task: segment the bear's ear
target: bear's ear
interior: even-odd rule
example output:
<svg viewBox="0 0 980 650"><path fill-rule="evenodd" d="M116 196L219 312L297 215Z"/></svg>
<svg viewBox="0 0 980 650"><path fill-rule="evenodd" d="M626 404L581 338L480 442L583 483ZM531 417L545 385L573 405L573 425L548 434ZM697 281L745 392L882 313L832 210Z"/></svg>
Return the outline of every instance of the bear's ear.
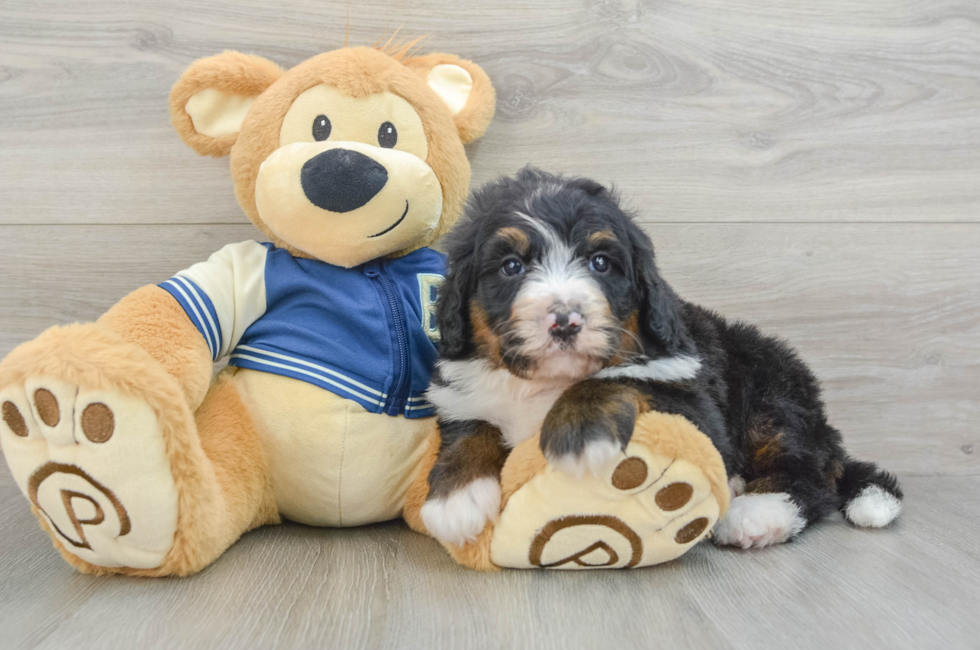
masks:
<svg viewBox="0 0 980 650"><path fill-rule="evenodd" d="M261 57L228 51L221 54L197 60L191 64L174 86L170 94L171 122L184 142L201 155L220 156L228 155L237 138L242 123L253 101L282 75L282 70L275 64Z"/></svg>
<svg viewBox="0 0 980 650"><path fill-rule="evenodd" d="M488 76L478 65L450 54L435 53L420 57L404 60L404 65L419 74L446 105L452 114L461 139L464 144L474 141L484 134L494 114L495 108L495 93Z"/></svg>

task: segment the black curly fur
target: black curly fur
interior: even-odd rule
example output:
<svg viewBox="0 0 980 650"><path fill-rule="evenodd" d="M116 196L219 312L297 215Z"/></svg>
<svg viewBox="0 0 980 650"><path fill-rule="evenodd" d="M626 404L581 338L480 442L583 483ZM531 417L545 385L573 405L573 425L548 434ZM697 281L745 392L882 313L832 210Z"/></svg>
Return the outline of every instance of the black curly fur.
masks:
<svg viewBox="0 0 980 650"><path fill-rule="evenodd" d="M477 356L468 309L475 300L495 325L509 316L515 285L500 278L500 258L482 248L499 228L533 203L533 217L579 248L588 232L582 225L608 230L629 244L621 253L619 273L603 275L601 282L612 312L622 322L628 314L637 314L644 355L650 359L687 355L697 356L702 364L695 378L681 381L615 380L622 390L633 391L650 409L683 415L709 436L723 457L729 475L742 475L750 493L788 493L808 524L845 506L867 487L876 485L900 500L903 495L895 477L873 464L848 458L839 431L829 424L818 380L789 344L746 323L728 320L714 312L680 299L658 273L651 240L620 205L618 195L592 180L555 176L530 167L488 184L473 195L465 217L445 242L451 265L436 311L442 337L441 357L454 361ZM581 406L556 413L567 400L558 399L542 430L542 443L563 452L580 450L586 443L574 436L595 435L595 427L577 426L570 419L590 411ZM605 390L592 390L590 399L604 399L595 410L614 424L634 412L616 407L622 397ZM608 436L626 445L631 431L623 435L618 426ZM569 390L567 394L595 379L588 379Z"/></svg>

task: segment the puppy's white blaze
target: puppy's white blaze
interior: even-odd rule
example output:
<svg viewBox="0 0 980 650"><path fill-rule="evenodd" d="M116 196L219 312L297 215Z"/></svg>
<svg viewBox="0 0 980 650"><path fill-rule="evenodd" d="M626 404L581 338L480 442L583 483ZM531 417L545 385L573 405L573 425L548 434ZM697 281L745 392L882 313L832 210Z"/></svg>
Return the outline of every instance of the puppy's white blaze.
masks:
<svg viewBox="0 0 980 650"><path fill-rule="evenodd" d="M606 368L596 374L596 378L602 379L623 378L628 378L657 381L674 381L692 379L696 376L701 367L701 360L693 356L684 355L650 360L643 364L623 365Z"/></svg>
<svg viewBox="0 0 980 650"><path fill-rule="evenodd" d="M560 240L556 232L545 224L535 219L528 214L517 211L515 215L522 219L538 232L548 241L549 245L557 244L561 244Z"/></svg>
<svg viewBox="0 0 980 650"><path fill-rule="evenodd" d="M861 493L847 504L844 514L851 523L858 526L880 528L888 525L898 516L902 508L901 501L878 485L871 485L864 488Z"/></svg>
<svg viewBox="0 0 980 650"><path fill-rule="evenodd" d="M557 470L580 481L588 471L598 477L602 476L605 469L609 467L613 460L622 453L622 447L617 443L610 440L600 440L587 443L581 455L568 454L555 457L549 456L548 461Z"/></svg>
<svg viewBox="0 0 980 650"><path fill-rule="evenodd" d="M523 213L517 213L547 240L543 258L529 269L513 304L514 332L523 342L516 351L539 362L531 372L536 375L555 377L561 376L581 378L597 369L590 362L590 357L598 357L608 350L610 343L608 332L614 325L606 296L583 260L577 258L574 249L561 239L553 229ZM570 311L577 311L582 317L581 329L571 346L564 348L550 336L548 318L554 305L560 305ZM561 358L563 354L577 359Z"/></svg>
<svg viewBox="0 0 980 650"><path fill-rule="evenodd" d="M787 493L775 493L771 494L745 494L734 499L725 518L718 523L712 536L716 544L738 546L744 549L755 547L762 547L785 542L801 532L805 526L805 521L798 506L791 501Z"/></svg>
<svg viewBox="0 0 980 650"><path fill-rule="evenodd" d="M547 183L541 185L535 189L531 196L525 199L525 207L529 212L533 211L532 204L540 198L547 194L556 195L564 189L564 185L560 183ZM521 215L527 217L522 212Z"/></svg>
<svg viewBox="0 0 980 650"><path fill-rule="evenodd" d="M420 514L424 524L430 533L441 541L461 546L468 542L474 541L489 521L495 521L499 513L501 496L499 482L495 479L486 477L477 479L466 486L451 493L448 497L428 500L422 507Z"/></svg>

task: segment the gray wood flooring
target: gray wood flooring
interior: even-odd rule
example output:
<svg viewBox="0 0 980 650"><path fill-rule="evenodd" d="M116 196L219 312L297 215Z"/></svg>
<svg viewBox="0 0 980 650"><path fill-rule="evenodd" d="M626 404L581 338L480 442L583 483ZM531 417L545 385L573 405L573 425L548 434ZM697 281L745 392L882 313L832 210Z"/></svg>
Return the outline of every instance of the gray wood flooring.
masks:
<svg viewBox="0 0 980 650"><path fill-rule="evenodd" d="M73 572L53 551L45 534L36 526L16 487L0 487L0 646L7 648L206 648L210 650L271 647L380 648L821 648L977 648L977 605L980 601L980 543L975 531L980 502L980 476L906 477L907 509L893 528L877 531L855 530L838 517L817 525L792 544L754 551L723 550L703 543L674 563L631 572L552 573L512 571L486 575L458 568L436 543L395 522L362 528L325 530L288 524L249 533L211 567L195 577L180 579L93 578Z"/></svg>
<svg viewBox="0 0 980 650"><path fill-rule="evenodd" d="M52 324L94 319L126 292L194 263L228 242L257 236L233 198L226 160L199 159L181 144L169 124L166 95L183 68L194 59L230 48L260 54L286 66L343 43L349 3L351 44L371 44L385 33L430 34L426 48L457 53L482 64L498 88L498 115L485 138L469 147L476 184L529 163L617 184L656 242L662 272L684 296L790 338L824 380L831 415L855 455L880 461L901 475L908 497L906 511L893 528L869 533L830 519L784 547L755 552L720 550L704 544L674 564L632 572L476 574L457 568L435 543L392 523L352 530L319 530L290 524L251 533L199 577L153 581L77 575L56 555L0 463L0 649L154 647L637 648L980 648L980 126L980 3L974 0L555 0L536 2L437 1L101 0L0 0L0 356Z"/></svg>

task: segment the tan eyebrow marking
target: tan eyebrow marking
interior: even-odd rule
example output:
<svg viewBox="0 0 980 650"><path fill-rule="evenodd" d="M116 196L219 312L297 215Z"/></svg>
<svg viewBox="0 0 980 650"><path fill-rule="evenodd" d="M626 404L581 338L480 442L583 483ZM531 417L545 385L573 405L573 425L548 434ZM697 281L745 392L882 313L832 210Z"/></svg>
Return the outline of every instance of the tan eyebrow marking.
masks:
<svg viewBox="0 0 980 650"><path fill-rule="evenodd" d="M528 236L524 231L519 228L513 227L506 227L498 230L495 236L509 240L521 253L527 253L530 247L530 241Z"/></svg>
<svg viewBox="0 0 980 650"><path fill-rule="evenodd" d="M590 234L588 240L590 244L596 244L603 241L616 241L617 238L613 232L609 230L604 230L602 231L597 231Z"/></svg>

